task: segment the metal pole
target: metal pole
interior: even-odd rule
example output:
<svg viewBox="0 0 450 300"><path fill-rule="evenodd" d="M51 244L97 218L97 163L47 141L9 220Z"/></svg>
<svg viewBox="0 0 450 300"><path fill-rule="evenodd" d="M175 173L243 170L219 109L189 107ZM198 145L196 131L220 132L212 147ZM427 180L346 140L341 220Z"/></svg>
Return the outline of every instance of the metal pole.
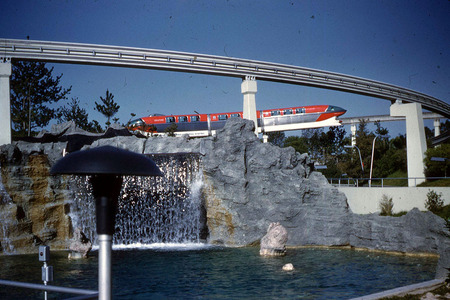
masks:
<svg viewBox="0 0 450 300"><path fill-rule="evenodd" d="M104 234L98 234L99 248L99 263L98 276L99 288L98 286L99 294L99 300L110 300L112 295L111 268L112 244L112 235Z"/></svg>
<svg viewBox="0 0 450 300"><path fill-rule="evenodd" d="M47 300L48 298L48 292L46 291L44 291L44 300ZM44 264L43 268L45 269L47 268L47 264L44 260L43 266ZM44 277L43 284L46 285L47 285L47 282Z"/></svg>
<svg viewBox="0 0 450 300"><path fill-rule="evenodd" d="M373 166L374 154L374 149L376 138L379 136L375 136L374 140L373 141L372 153L371 158L370 176L369 181L369 187L371 187L372 175Z"/></svg>
<svg viewBox="0 0 450 300"><path fill-rule="evenodd" d="M360 161L363 175L362 173L362 176L364 176L364 167L361 154L360 149L355 145L354 147L358 150Z"/></svg>

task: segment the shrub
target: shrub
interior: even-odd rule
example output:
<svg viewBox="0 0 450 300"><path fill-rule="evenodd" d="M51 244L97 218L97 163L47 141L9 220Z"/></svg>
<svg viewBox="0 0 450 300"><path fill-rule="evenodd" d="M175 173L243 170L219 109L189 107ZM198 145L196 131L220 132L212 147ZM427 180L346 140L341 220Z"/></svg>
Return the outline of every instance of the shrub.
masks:
<svg viewBox="0 0 450 300"><path fill-rule="evenodd" d="M387 195L383 194L380 202L379 205L381 211L380 214L382 216L392 216L393 214L393 208L394 204L392 198L393 197L388 197Z"/></svg>
<svg viewBox="0 0 450 300"><path fill-rule="evenodd" d="M435 191L431 190L427 193L427 200L425 201L425 205L426 209L436 214L439 214L442 210L444 206L444 203L442 199L442 193L437 194Z"/></svg>
<svg viewBox="0 0 450 300"><path fill-rule="evenodd" d="M177 124L173 123L165 129L164 132L168 134L166 135L170 137L175 137L175 133L177 130Z"/></svg>

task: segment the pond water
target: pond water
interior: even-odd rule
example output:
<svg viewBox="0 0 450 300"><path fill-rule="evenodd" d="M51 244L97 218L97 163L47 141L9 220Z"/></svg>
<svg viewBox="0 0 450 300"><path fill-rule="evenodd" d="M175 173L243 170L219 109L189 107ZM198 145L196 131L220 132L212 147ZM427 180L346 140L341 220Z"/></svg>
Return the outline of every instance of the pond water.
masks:
<svg viewBox="0 0 450 300"><path fill-rule="evenodd" d="M156 245L138 249L128 248L113 251L113 294L115 299L307 299L347 299L433 279L437 263L437 258L403 256L342 249L305 248L289 249L285 257L268 258L259 256L259 248L254 247L240 248L225 248L192 244L194 245ZM68 261L66 252L52 252L49 265L54 267L54 280L53 285L97 290L97 282L98 254L95 250L88 259ZM41 265L36 255L0 256L0 279L41 283ZM43 292L0 286L0 299L43 299ZM59 299L76 295L64 295L56 293L49 293L49 299ZM295 271L282 271L282 266L287 263L293 263Z"/></svg>

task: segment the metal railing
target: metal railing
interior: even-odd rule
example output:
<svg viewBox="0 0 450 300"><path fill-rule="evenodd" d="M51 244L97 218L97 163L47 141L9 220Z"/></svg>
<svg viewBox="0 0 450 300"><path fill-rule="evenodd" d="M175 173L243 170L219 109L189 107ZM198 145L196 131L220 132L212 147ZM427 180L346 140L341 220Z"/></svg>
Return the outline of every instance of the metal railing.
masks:
<svg viewBox="0 0 450 300"><path fill-rule="evenodd" d="M49 285L29 283L13 281L4 280L0 280L0 285L3 285L16 287L29 289L40 290L50 292L56 292L70 294L85 295L80 297L68 298L71 299L96 299L98 296L98 291L88 290L84 289L72 288L62 287Z"/></svg>
<svg viewBox="0 0 450 300"><path fill-rule="evenodd" d="M338 178L327 178L328 182L333 185L339 187L343 186L348 187L404 187L408 187L408 180L414 180L414 185L416 185L419 179L422 183L424 179L425 180L430 180L449 179L449 177L401 177L397 178ZM402 181L403 184L392 184L393 181L398 182ZM371 185L368 184L371 179ZM388 184L385 183L388 182Z"/></svg>
<svg viewBox="0 0 450 300"><path fill-rule="evenodd" d="M48 265L50 258L50 247L45 245L39 247L39 251L38 253L39 261L44 263L41 269L42 280L44 284L39 284L22 282L5 280L0 280L0 285L31 289L44 291L44 300L47 300L48 296L48 292L56 292L68 294L73 294L82 295L84 296L73 297L68 299L95 299L99 297L99 292L97 291L75 288L69 288L65 287L55 286L48 285L48 282L53 281L53 267Z"/></svg>

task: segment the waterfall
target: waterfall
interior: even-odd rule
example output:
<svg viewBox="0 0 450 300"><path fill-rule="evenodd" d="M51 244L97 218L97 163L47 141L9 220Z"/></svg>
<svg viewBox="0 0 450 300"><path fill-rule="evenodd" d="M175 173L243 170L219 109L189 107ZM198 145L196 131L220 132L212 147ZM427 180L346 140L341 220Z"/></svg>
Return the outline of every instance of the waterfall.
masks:
<svg viewBox="0 0 450 300"><path fill-rule="evenodd" d="M165 175L160 177L125 176L118 203L118 209L116 217L116 227L112 242L116 245L166 243L200 243L200 233L203 227L201 210L202 204L201 198L202 178L200 170L200 157L196 154L169 154L167 155L153 155L152 158ZM87 176L74 176L72 181L73 201L70 215L74 229L78 226L95 245L96 243L95 202L92 195L92 188L88 181Z"/></svg>

